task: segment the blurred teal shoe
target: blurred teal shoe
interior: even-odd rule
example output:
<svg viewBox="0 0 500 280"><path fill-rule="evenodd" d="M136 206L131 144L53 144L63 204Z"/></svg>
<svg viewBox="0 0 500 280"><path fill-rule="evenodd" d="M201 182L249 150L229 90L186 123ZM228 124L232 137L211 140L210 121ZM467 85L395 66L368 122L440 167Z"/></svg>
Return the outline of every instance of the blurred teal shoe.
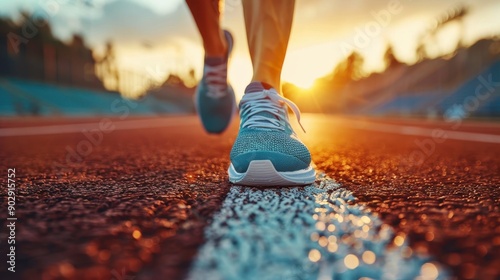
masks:
<svg viewBox="0 0 500 280"><path fill-rule="evenodd" d="M227 69L229 56L233 47L233 39L230 33L225 30L224 32L228 46L228 51L225 57L217 58L205 58L205 62L203 76L195 92L195 106L204 128L209 133L222 133L228 126L236 110L236 105L234 91L227 81Z"/></svg>
<svg viewBox="0 0 500 280"><path fill-rule="evenodd" d="M231 162L228 172L230 182L241 185L262 186L280 186L303 185L312 184L315 180L315 171L312 167L310 153L306 146L298 139L289 122L288 117L287 106L291 108L300 123L300 112L293 102L281 96L272 88L265 88L262 83L254 82L248 86L239 106L241 120L239 133L231 151L230 158Z"/></svg>

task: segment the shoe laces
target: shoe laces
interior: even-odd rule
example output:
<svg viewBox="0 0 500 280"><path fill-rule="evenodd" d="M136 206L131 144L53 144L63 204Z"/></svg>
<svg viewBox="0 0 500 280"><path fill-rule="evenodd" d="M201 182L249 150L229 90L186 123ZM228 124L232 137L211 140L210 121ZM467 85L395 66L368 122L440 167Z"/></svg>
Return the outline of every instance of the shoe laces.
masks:
<svg viewBox="0 0 500 280"><path fill-rule="evenodd" d="M208 89L208 96L214 99L219 99L227 95L227 64L224 63L216 66L205 65L205 79Z"/></svg>
<svg viewBox="0 0 500 280"><path fill-rule="evenodd" d="M242 128L262 128L275 129L284 131L285 129L283 122L284 121L288 123L287 114L287 106L293 111L302 130L305 131L300 121L300 110L292 101L280 95L273 89L264 89L263 91L259 92L248 93L244 95L240 102L240 107L242 114L242 119L246 119L242 124Z"/></svg>

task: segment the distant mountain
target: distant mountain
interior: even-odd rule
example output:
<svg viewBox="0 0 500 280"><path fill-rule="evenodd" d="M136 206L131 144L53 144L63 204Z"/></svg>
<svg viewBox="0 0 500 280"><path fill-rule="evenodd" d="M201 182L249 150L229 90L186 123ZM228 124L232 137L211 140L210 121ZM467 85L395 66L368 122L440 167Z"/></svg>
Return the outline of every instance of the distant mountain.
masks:
<svg viewBox="0 0 500 280"><path fill-rule="evenodd" d="M298 104L303 112L337 113L376 114L422 115L437 114L442 116L447 109L438 105L441 101L454 95L467 81L474 80L483 71L500 61L500 40L485 39L477 42L468 48L461 48L451 55L435 59L427 59L413 65L408 65L400 63L393 63L382 73L376 73L358 80L347 79L341 80L332 75L317 80L313 90L302 90L290 84L284 85L284 94ZM402 111L398 111L398 105L406 108ZM456 97L454 100L459 103L464 101ZM406 101L398 103L393 101L402 99ZM492 72L485 73L495 73L496 68L492 68ZM420 109L425 106L425 110Z"/></svg>

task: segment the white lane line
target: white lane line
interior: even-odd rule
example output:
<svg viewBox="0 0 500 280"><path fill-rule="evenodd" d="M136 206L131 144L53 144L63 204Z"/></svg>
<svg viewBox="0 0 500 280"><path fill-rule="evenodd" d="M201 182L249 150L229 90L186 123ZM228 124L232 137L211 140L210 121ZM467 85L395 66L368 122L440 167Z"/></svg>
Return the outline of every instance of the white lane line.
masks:
<svg viewBox="0 0 500 280"><path fill-rule="evenodd" d="M432 128L434 129L411 126L396 125L388 124L384 124L366 121L351 120L347 120L344 125L351 128L380 132L393 133L398 134L418 136L431 137L436 130L441 130L447 138L451 139L476 142L493 143L497 144L500 143L500 135L489 134L470 132L464 132L451 130L447 130L440 128Z"/></svg>
<svg viewBox="0 0 500 280"><path fill-rule="evenodd" d="M342 188L339 184L321 174L316 184L305 187L261 189L235 186L231 188L221 208L205 231L206 242L200 250L187 278L192 280L205 279L356 279L363 277L374 279L414 279L419 276L423 279L445 279L450 275L442 266L434 262L427 256L418 255L412 252L404 235L399 235L395 238L393 229L364 207L353 203L355 199L350 191ZM391 242L396 245L388 246Z"/></svg>
<svg viewBox="0 0 500 280"><path fill-rule="evenodd" d="M177 119L169 118L137 120L116 120L104 118L93 123L81 123L71 124L51 125L27 127L0 128L0 137L19 136L48 135L60 134L79 133L86 129L94 129L99 128L101 120L111 123L115 126L114 130L124 130L137 129L161 127L181 126L195 123L195 118L181 118Z"/></svg>

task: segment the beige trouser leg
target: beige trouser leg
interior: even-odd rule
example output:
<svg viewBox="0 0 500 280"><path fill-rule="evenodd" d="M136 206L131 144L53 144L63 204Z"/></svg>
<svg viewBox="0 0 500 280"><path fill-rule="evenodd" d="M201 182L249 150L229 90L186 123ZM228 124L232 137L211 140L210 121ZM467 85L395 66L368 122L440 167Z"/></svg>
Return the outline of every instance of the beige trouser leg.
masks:
<svg viewBox="0 0 500 280"><path fill-rule="evenodd" d="M247 36L248 44L253 67L253 74L252 81L266 82L281 93L281 72L286 52L292 24L295 2L295 0L243 0L243 5Z"/></svg>

